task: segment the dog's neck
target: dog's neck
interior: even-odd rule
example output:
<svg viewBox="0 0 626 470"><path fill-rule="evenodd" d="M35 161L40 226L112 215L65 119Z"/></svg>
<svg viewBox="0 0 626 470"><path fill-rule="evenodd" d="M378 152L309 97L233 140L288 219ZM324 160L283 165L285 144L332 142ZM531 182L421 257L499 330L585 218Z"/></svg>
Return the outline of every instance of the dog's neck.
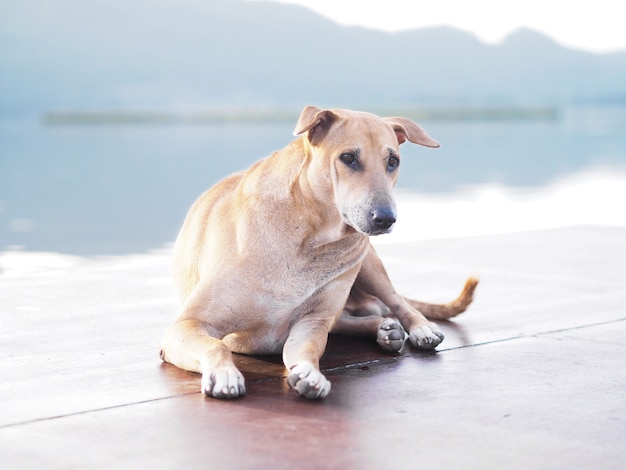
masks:
<svg viewBox="0 0 626 470"><path fill-rule="evenodd" d="M302 233L304 238L302 242L306 244L321 244L330 243L346 237L353 237L357 232L344 222L334 202L334 195L331 182L325 185L310 180L310 167L313 157L310 147L303 136L254 165L253 172L261 177L243 179L239 189L248 197L256 199L254 206L263 206L268 213L273 214L284 224L284 229Z"/></svg>

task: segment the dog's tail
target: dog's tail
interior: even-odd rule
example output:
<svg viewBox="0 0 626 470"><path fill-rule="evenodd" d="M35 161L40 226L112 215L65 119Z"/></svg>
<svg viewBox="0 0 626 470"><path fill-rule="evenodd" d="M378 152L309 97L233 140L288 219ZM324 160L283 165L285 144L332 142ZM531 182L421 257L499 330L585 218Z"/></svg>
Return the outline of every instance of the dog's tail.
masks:
<svg viewBox="0 0 626 470"><path fill-rule="evenodd" d="M472 301L475 289L479 281L474 277L468 278L460 295L454 301L444 304L431 304L406 298L406 301L414 308L418 310L429 319L436 320L445 320L456 316L465 311Z"/></svg>

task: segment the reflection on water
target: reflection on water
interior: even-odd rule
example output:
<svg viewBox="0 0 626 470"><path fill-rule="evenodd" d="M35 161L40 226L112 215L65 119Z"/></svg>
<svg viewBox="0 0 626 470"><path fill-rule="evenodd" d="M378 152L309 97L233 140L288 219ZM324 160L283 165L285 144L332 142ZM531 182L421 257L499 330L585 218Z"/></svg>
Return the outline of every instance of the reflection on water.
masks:
<svg viewBox="0 0 626 470"><path fill-rule="evenodd" d="M189 206L200 193L227 174L247 167L254 161L287 144L292 138L293 125L288 123L167 126L43 126L38 119L0 119L0 251L10 247L77 254L92 254L141 252L172 241ZM543 226L537 221L551 219L570 223L585 223L582 213L607 215L587 222L610 223L611 203L617 196L623 202L623 179L619 176L626 173L626 108L622 107L565 109L555 120L455 121L427 121L421 123L443 146L435 150L404 144L399 189L419 194L422 207L414 198L405 204L425 224L423 229L415 228L416 238L423 238L425 228L442 226L448 215L446 211L468 201L482 198L486 222L492 210L491 230L524 228L507 221L506 212L521 200L532 207L525 217L531 226ZM591 169L604 168L606 172L591 172L590 183L574 185L579 180L562 178ZM540 198L557 198L557 194L570 194L557 205L544 204ZM488 197L508 200L513 206L484 204ZM558 188L570 183L575 192L559 193L554 184L558 181ZM469 218L466 226L479 226L476 218ZM604 189L616 186L615 191L607 193Z"/></svg>
<svg viewBox="0 0 626 470"><path fill-rule="evenodd" d="M375 238L374 244L497 234L585 225L626 227L626 212L623 207L626 196L626 165L621 167L603 168L592 168L580 173L560 177L549 185L538 187L514 188L491 184L465 188L452 193L438 194L421 194L399 191L397 197L399 218L393 232L389 235Z"/></svg>

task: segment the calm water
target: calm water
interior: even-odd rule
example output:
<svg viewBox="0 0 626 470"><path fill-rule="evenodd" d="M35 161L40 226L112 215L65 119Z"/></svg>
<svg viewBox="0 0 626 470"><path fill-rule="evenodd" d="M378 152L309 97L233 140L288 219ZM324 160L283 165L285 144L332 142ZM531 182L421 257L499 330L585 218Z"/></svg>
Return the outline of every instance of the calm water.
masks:
<svg viewBox="0 0 626 470"><path fill-rule="evenodd" d="M146 251L173 240L189 206L200 193L227 174L247 167L254 161L287 144L292 138L293 124L184 126L45 126L34 119L0 119L0 251L9 247L79 254L110 254ZM626 164L626 107L584 107L564 109L559 119L543 121L434 121L420 123L443 145L438 151L405 144L402 148L403 159L399 187L422 193L452 192L469 185L497 183L513 187L539 187L563 175L599 166L624 168Z"/></svg>

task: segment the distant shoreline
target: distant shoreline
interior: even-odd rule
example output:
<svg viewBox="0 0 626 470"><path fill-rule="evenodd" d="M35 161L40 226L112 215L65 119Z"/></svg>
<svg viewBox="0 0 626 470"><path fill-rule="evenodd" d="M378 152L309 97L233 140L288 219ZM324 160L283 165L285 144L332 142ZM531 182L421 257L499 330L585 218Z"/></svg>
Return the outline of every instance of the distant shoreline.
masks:
<svg viewBox="0 0 626 470"><path fill-rule="evenodd" d="M196 112L150 111L113 110L111 111L56 111L44 113L41 117L42 124L50 126L87 126L110 125L205 125L236 124L293 123L298 117L298 111L218 111ZM457 121L498 120L556 120L561 116L557 107L483 107L477 108L443 107L417 110L409 108L387 108L371 109L374 113L386 116L401 115L416 120Z"/></svg>

